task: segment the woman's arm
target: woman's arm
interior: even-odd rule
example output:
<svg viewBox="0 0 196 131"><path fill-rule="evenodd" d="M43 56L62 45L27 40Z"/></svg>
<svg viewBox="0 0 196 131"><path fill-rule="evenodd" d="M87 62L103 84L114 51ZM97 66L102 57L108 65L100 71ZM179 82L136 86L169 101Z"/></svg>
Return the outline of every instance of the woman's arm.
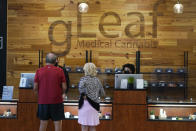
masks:
<svg viewBox="0 0 196 131"><path fill-rule="evenodd" d="M80 94L85 93L86 94L85 81L84 77L83 76L80 80L78 87Z"/></svg>
<svg viewBox="0 0 196 131"><path fill-rule="evenodd" d="M99 95L101 96L105 96L105 92L103 87L102 84L99 79L97 79L98 81L98 86L100 90L99 91Z"/></svg>

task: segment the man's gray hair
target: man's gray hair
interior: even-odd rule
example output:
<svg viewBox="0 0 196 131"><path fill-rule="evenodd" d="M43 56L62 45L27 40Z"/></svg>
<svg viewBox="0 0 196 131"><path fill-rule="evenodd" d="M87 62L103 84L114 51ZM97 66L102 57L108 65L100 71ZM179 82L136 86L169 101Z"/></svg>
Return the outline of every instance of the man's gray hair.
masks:
<svg viewBox="0 0 196 131"><path fill-rule="evenodd" d="M46 56L46 63L55 64L56 62L57 56L53 53L48 53Z"/></svg>

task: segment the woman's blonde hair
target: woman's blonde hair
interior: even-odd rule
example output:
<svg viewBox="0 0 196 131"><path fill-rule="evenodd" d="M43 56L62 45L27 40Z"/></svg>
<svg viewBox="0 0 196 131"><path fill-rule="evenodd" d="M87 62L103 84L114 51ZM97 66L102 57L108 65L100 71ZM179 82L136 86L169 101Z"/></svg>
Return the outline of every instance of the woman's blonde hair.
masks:
<svg viewBox="0 0 196 131"><path fill-rule="evenodd" d="M89 75L92 76L96 76L97 74L96 67L94 63L86 63L83 68L84 72L85 72L85 76Z"/></svg>

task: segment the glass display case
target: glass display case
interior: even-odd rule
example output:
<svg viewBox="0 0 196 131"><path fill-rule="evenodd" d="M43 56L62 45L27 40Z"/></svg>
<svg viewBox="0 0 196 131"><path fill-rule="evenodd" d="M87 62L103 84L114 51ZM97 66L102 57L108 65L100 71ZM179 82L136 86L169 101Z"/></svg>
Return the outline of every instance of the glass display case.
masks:
<svg viewBox="0 0 196 131"><path fill-rule="evenodd" d="M143 73L144 78L145 82L145 84L144 86L148 89L147 92L149 98L154 99L183 99L187 97L187 73Z"/></svg>
<svg viewBox="0 0 196 131"><path fill-rule="evenodd" d="M78 102L80 94L79 95L78 85L80 78L84 76L84 73L81 67L76 67L75 69L72 67L69 66L65 68L68 72L70 81L70 86L66 97L64 101L64 105L65 117L67 119L77 119L78 117ZM104 98L100 98L101 102L100 105L100 110L99 115L101 120L111 120L112 118L112 114L113 98L114 80L114 73L113 69L105 69L97 68L98 73L97 76L101 82L103 86L106 95Z"/></svg>
<svg viewBox="0 0 196 131"><path fill-rule="evenodd" d="M64 105L65 119L78 119L78 102L76 101L64 101ZM112 118L112 102L101 102L100 105L100 109L99 116L100 120L111 120Z"/></svg>
<svg viewBox="0 0 196 131"><path fill-rule="evenodd" d="M159 60L158 57L154 59L149 60L149 65L145 67L145 66L142 67L140 73L143 74L144 82L144 87L148 88L147 89L147 92L148 98L153 99L174 99L178 100L180 99L182 100L188 97L188 88L187 90L188 82L188 52L180 52L174 57L179 57L178 61L176 63L175 59L170 60L170 57L166 58L165 64L162 59ZM141 62L142 64L145 60L144 55L142 55ZM162 64L156 62L163 62Z"/></svg>
<svg viewBox="0 0 196 131"><path fill-rule="evenodd" d="M3 119L16 119L17 117L17 108L18 102L19 101L15 100L10 101L0 100L0 118Z"/></svg>
<svg viewBox="0 0 196 131"><path fill-rule="evenodd" d="M148 106L147 104L148 110L148 120L155 121L196 121L196 100L193 100L191 97L190 99L184 100L178 100L180 101L173 100L167 101L169 100L148 100Z"/></svg>

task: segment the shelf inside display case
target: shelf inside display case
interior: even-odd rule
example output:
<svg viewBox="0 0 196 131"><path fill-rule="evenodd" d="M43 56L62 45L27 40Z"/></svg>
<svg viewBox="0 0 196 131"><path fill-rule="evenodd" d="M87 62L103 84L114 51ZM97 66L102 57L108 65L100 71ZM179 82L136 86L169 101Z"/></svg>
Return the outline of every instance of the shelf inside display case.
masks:
<svg viewBox="0 0 196 131"><path fill-rule="evenodd" d="M116 69L110 68L104 68L106 69L97 67L97 74L107 74L108 75L121 74L122 72L121 68L114 68ZM82 67L78 67L74 68L70 66L67 66L65 67L67 72L70 73L84 73L83 68Z"/></svg>
<svg viewBox="0 0 196 131"><path fill-rule="evenodd" d="M98 72L97 75L105 75L105 74L109 75L120 74L118 73L111 72L111 73L104 72ZM84 72L82 72L70 71L70 72L67 73L79 74L77 73L84 74Z"/></svg>
<svg viewBox="0 0 196 131"><path fill-rule="evenodd" d="M18 100L9 100L11 101L4 100L0 100L0 119L17 119L17 110Z"/></svg>
<svg viewBox="0 0 196 131"><path fill-rule="evenodd" d="M153 121L191 121L196 122L196 101L191 99L187 99L185 100L148 100L148 106L147 104L148 110L148 120Z"/></svg>
<svg viewBox="0 0 196 131"><path fill-rule="evenodd" d="M164 72L160 73L152 72L140 72L140 74L145 74L158 75L186 75L188 73L184 72L182 73L174 72L170 73Z"/></svg>
<svg viewBox="0 0 196 131"><path fill-rule="evenodd" d="M169 64L163 64L157 63L157 60L159 59L150 60L151 62L148 61L149 63L153 63L148 65L147 65L146 67L142 67L141 72L139 73L143 74L144 82L144 87L148 88L147 89L147 91L148 97L152 98L157 97L167 99L184 99L188 97L188 79L190 71L189 73L188 68L188 52L186 51L184 52L178 52L182 55L179 56L183 56L181 58L179 57L180 60L178 61L179 63L172 64L172 65L168 63ZM139 66L140 68L140 63L143 63L144 54L141 53L143 58L139 59ZM147 66L149 67L151 68L146 68L148 67Z"/></svg>
<svg viewBox="0 0 196 131"><path fill-rule="evenodd" d="M149 73L144 73L143 76L145 81L145 85L143 86L147 87L148 97L152 98L157 97L165 99L167 98L170 99L183 99L187 97L187 74L185 73Z"/></svg>
<svg viewBox="0 0 196 131"><path fill-rule="evenodd" d="M78 119L78 101L72 100L67 100L65 101L64 102L64 109L65 119L71 120L74 119ZM100 106L99 119L102 120L112 120L112 102L102 101L101 103L100 101Z"/></svg>

